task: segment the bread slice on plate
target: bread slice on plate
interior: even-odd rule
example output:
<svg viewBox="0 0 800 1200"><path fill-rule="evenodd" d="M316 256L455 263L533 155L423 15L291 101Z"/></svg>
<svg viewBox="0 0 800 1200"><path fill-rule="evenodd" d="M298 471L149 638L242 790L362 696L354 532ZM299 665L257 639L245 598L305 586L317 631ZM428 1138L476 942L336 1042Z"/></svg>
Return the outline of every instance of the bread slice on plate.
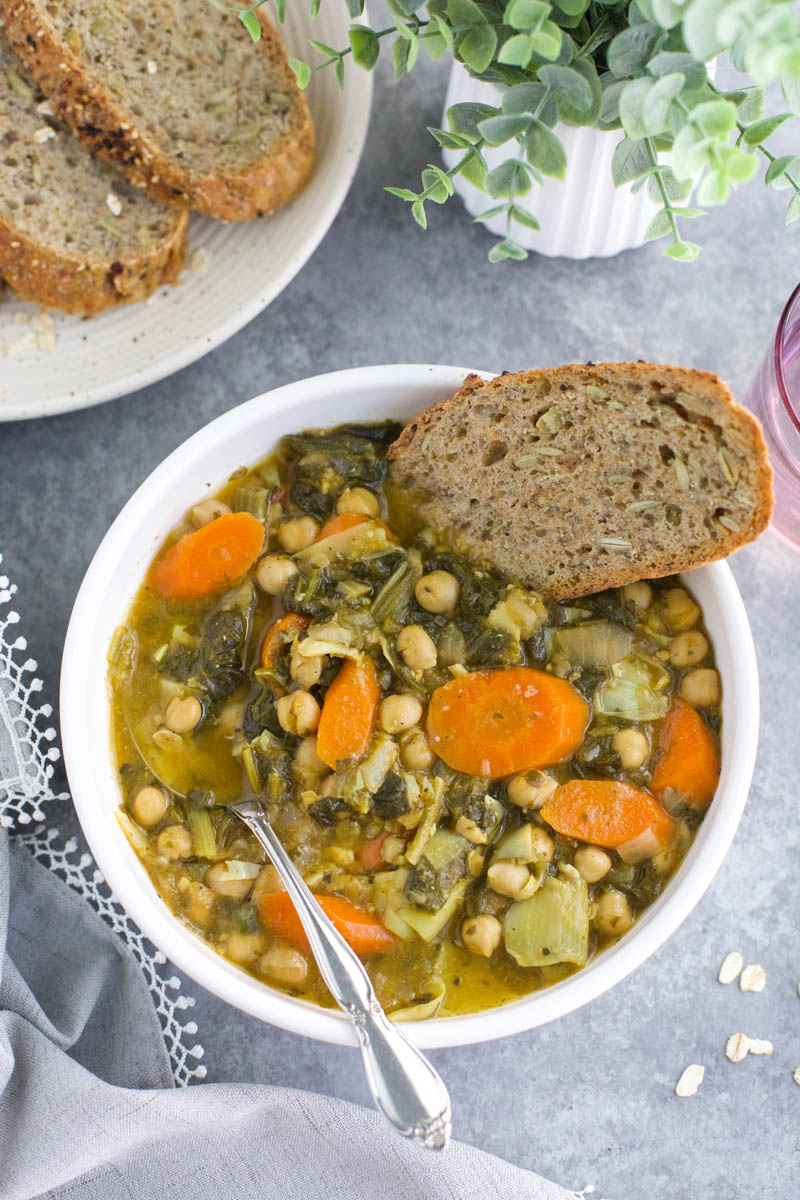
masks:
<svg viewBox="0 0 800 1200"><path fill-rule="evenodd" d="M21 297L74 314L91 315L125 301L144 299L162 283L174 281L184 263L187 232L187 215L154 200L129 184L120 174L94 160L68 129L53 122L42 93L26 74L0 30L0 276L17 290Z"/></svg>
<svg viewBox="0 0 800 1200"><path fill-rule="evenodd" d="M609 363L567 366L502 375L488 382L471 375L453 398L432 407L411 421L389 450L392 477L399 486L417 491L425 518L448 535L457 549L490 562L527 584L559 599L581 596L641 579L677 573L726 556L765 530L772 508L772 474L759 424L715 375L700 371L641 363Z"/></svg>
<svg viewBox="0 0 800 1200"><path fill-rule="evenodd" d="M155 197L226 220L243 220L274 211L302 189L311 176L314 152L314 131L306 99L297 86L278 34L258 9L263 38L256 45L228 5L219 0L79 0L69 4L36 0L0 0L0 15L5 21L9 40L50 99L56 114L67 122L89 148Z"/></svg>

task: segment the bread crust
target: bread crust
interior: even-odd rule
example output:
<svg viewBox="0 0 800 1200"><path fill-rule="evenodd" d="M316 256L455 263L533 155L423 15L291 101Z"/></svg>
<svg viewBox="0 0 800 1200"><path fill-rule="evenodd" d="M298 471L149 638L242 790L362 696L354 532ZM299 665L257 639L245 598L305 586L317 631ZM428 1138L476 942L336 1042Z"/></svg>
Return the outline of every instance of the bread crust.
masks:
<svg viewBox="0 0 800 1200"><path fill-rule="evenodd" d="M713 373L687 368L638 362L632 363L569 364L558 368L534 370L502 375L486 381L475 375L469 375L454 396L431 407L412 419L388 450L387 457L401 469L405 456L421 448L422 439L435 424L455 418L461 424L468 419L471 405L476 399L505 398L509 383L522 386L547 382L556 394L565 381L576 388L611 378L621 385L666 380L678 390L699 398L734 430L743 441L758 481L749 521L745 527L711 541L699 552L687 553L681 547L648 560L643 556L632 562L611 562L603 569L595 569L577 581L545 590L558 599L576 598L609 588L620 587L643 578L656 578L689 570L726 557L761 534L769 524L773 505L772 472L759 421L749 410L736 403L728 387ZM519 572L531 586L541 586L535 572L521 567ZM407 484L412 467L407 466L405 478ZM424 489L427 481L420 479L419 486Z"/></svg>
<svg viewBox="0 0 800 1200"><path fill-rule="evenodd" d="M58 38L50 23L41 20L30 0L0 0L0 10L9 42L49 98L55 114L66 122L94 155L118 168L133 184L144 189L156 199L227 221L247 220L275 211L304 189L313 172L315 140L313 124L305 95L298 89L286 63L287 87L291 90L295 119L292 129L272 153L240 170L221 169L214 173L192 171L171 160L100 79L87 75L79 55ZM268 19L257 9L263 37L254 52L270 52L286 64L282 42Z"/></svg>
<svg viewBox="0 0 800 1200"><path fill-rule="evenodd" d="M160 285L175 282L184 264L188 232L188 215L176 212L171 231L147 252L115 258L104 262L93 262L59 253L38 243L19 231L13 224L0 220L0 275L24 299L74 315L92 316L119 304L146 299Z"/></svg>

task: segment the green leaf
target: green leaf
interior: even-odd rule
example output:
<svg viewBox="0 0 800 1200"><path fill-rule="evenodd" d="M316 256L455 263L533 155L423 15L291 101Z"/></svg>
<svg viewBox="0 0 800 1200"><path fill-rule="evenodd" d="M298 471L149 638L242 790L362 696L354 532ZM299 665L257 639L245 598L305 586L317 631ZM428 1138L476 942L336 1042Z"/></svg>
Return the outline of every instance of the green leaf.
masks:
<svg viewBox="0 0 800 1200"><path fill-rule="evenodd" d="M428 164L421 177L424 189L428 194L427 198L438 204L443 203L454 193L454 186L448 174L436 164Z"/></svg>
<svg viewBox="0 0 800 1200"><path fill-rule="evenodd" d="M690 179L707 165L709 160L709 149L713 143L711 139L704 136L702 132L691 125L687 124L678 134L673 145L671 164L675 175L678 180Z"/></svg>
<svg viewBox="0 0 800 1200"><path fill-rule="evenodd" d="M660 238L669 234L672 232L672 224L668 210L662 210L655 215L649 223L642 239L646 242Z"/></svg>
<svg viewBox="0 0 800 1200"><path fill-rule="evenodd" d="M508 115L528 114L532 116L541 101L548 91L542 82L524 82L505 89L503 93L502 106L503 112Z"/></svg>
<svg viewBox="0 0 800 1200"><path fill-rule="evenodd" d="M618 78L625 78L640 75L644 70L657 45L664 36L663 32L654 25L643 23L628 27L614 37L607 49L607 60L610 71Z"/></svg>
<svg viewBox="0 0 800 1200"><path fill-rule="evenodd" d="M465 156L459 171L462 177L481 191L486 190L486 182L488 174L488 169L484 157L475 149L471 154Z"/></svg>
<svg viewBox="0 0 800 1200"><path fill-rule="evenodd" d="M487 24L487 18L480 6L472 0L447 0L446 12L448 20L451 26L469 28Z"/></svg>
<svg viewBox="0 0 800 1200"><path fill-rule="evenodd" d="M680 51L662 51L652 57L647 64L647 70L652 74L659 77L678 71L684 75L687 89L695 89L701 87L707 80L707 73L705 64L694 59L690 54Z"/></svg>
<svg viewBox="0 0 800 1200"><path fill-rule="evenodd" d="M721 35L718 28L720 14L724 6L720 4L720 0L692 0L685 13L682 25L683 39L688 50L698 61L707 62L718 54L725 46L725 39Z"/></svg>
<svg viewBox="0 0 800 1200"><path fill-rule="evenodd" d="M299 88L303 90L307 87L310 80L311 74L309 66L305 63L295 58L288 58L288 65L295 74Z"/></svg>
<svg viewBox="0 0 800 1200"><path fill-rule="evenodd" d="M662 76L655 81L644 99L641 114L641 122L648 136L653 136L668 128L670 108L683 89L685 81L683 74L678 72Z"/></svg>
<svg viewBox="0 0 800 1200"><path fill-rule="evenodd" d="M613 182L618 187L643 177L651 170L652 165L644 142L633 140L624 136L614 149L611 166Z"/></svg>
<svg viewBox="0 0 800 1200"><path fill-rule="evenodd" d="M516 34L504 42L500 49L498 60L502 64L519 67L525 69L531 61L534 52L529 34Z"/></svg>
<svg viewBox="0 0 800 1200"><path fill-rule="evenodd" d="M524 227L535 231L539 231L541 227L535 216L531 213L517 205L512 204L510 208L510 213L513 220L517 223Z"/></svg>
<svg viewBox="0 0 800 1200"><path fill-rule="evenodd" d="M659 167L658 176L670 202L684 202L688 197L692 188L692 180L686 180L678 181L670 167ZM663 200L658 180L654 172L647 180L647 194L654 203L661 204Z"/></svg>
<svg viewBox="0 0 800 1200"><path fill-rule="evenodd" d="M678 261L686 262L690 262L695 260L700 252L700 247L694 243L677 240L664 251L665 256L669 257Z"/></svg>
<svg viewBox="0 0 800 1200"><path fill-rule="evenodd" d="M792 112L796 115L800 115L800 78L784 77L781 81L782 92L787 105Z"/></svg>
<svg viewBox="0 0 800 1200"><path fill-rule="evenodd" d="M481 122L478 127L481 135L489 145L498 146L514 138L518 138L525 134L532 118L527 115L505 115L497 117L491 117Z"/></svg>
<svg viewBox="0 0 800 1200"><path fill-rule="evenodd" d="M709 171L702 180L698 189L697 198L699 204L707 207L724 204L728 199L730 192L730 183L726 174L721 171Z"/></svg>
<svg viewBox="0 0 800 1200"><path fill-rule="evenodd" d="M408 189L386 186L383 190L405 201L414 203L418 198L418 194Z"/></svg>
<svg viewBox="0 0 800 1200"><path fill-rule="evenodd" d="M732 92L723 93L723 97L728 100L736 106L739 120L744 124L751 124L758 120L763 114L765 97L764 89L760 87L751 87Z"/></svg>
<svg viewBox="0 0 800 1200"><path fill-rule="evenodd" d="M409 69L408 65L409 61L410 43L403 38L397 37L392 45L392 54L394 69L394 79L396 83L405 76Z"/></svg>
<svg viewBox="0 0 800 1200"><path fill-rule="evenodd" d="M551 7L549 3L545 3L541 0L510 0L506 7L503 18L504 23L518 30L527 30L540 27L550 17Z"/></svg>
<svg viewBox="0 0 800 1200"><path fill-rule="evenodd" d="M745 129L743 140L747 145L756 146L768 139L785 121L792 118L792 113L785 113L767 117L749 126Z"/></svg>
<svg viewBox="0 0 800 1200"><path fill-rule="evenodd" d="M513 158L507 160L487 174L485 183L486 189L491 196L497 198L524 195L530 191L531 184L525 162Z"/></svg>
<svg viewBox="0 0 800 1200"><path fill-rule="evenodd" d="M720 99L702 103L693 108L691 114L691 119L694 124L699 124L707 133L719 136L726 136L735 128L737 117L735 105L727 101Z"/></svg>
<svg viewBox="0 0 800 1200"><path fill-rule="evenodd" d="M334 74L339 87L342 91L344 88L344 63L343 58L339 55L334 64Z"/></svg>
<svg viewBox="0 0 800 1200"><path fill-rule="evenodd" d="M590 0L554 0L554 6L561 12L571 16L581 16L590 7Z"/></svg>
<svg viewBox="0 0 800 1200"><path fill-rule="evenodd" d="M432 127L428 127L428 131L443 148L452 150L465 149L469 149L472 143L467 138L442 129Z"/></svg>
<svg viewBox="0 0 800 1200"><path fill-rule="evenodd" d="M562 93L558 98L558 111L560 118L564 123L572 125L593 126L597 124L602 110L603 92L594 62L588 58L579 57L573 60L569 69L579 74L588 86L591 98L587 108L578 108ZM541 114L546 123L551 124L544 110ZM571 39L565 39L565 43L571 43Z"/></svg>
<svg viewBox="0 0 800 1200"><path fill-rule="evenodd" d="M736 184L749 181L757 171L758 160L755 153L740 146L728 145L719 148L717 156L723 170L731 183Z"/></svg>
<svg viewBox="0 0 800 1200"><path fill-rule="evenodd" d="M525 140L526 155L530 163L545 175L563 180L566 170L566 156L562 143L554 132L540 120L535 119Z"/></svg>
<svg viewBox="0 0 800 1200"><path fill-rule="evenodd" d="M684 4L673 0L650 0L650 5L653 17L662 28L668 30L679 24L683 16Z"/></svg>
<svg viewBox="0 0 800 1200"><path fill-rule="evenodd" d="M508 206L504 203L486 210L473 218L473 223L484 223L492 219L497 216L504 214L508 211Z"/></svg>
<svg viewBox="0 0 800 1200"><path fill-rule="evenodd" d="M786 214L785 223L787 226L800 218L800 193L795 193L788 206Z"/></svg>
<svg viewBox="0 0 800 1200"><path fill-rule="evenodd" d="M619 104L621 122L627 136L635 140L641 139L649 135L643 121L643 116L645 100L653 88L658 85L650 76L629 81L620 96Z"/></svg>
<svg viewBox="0 0 800 1200"><path fill-rule="evenodd" d="M310 44L320 53L332 59L337 57L339 53L336 49L320 41L312 39L309 39Z"/></svg>
<svg viewBox="0 0 800 1200"><path fill-rule="evenodd" d="M247 31L254 43L260 42L261 36L261 25L255 12L251 9L239 10L238 15L242 24Z"/></svg>
<svg viewBox="0 0 800 1200"><path fill-rule="evenodd" d="M435 33L427 31L419 36L427 55L434 61L438 60L443 55L447 52L448 46L442 37Z"/></svg>
<svg viewBox="0 0 800 1200"><path fill-rule="evenodd" d="M791 186L788 180L782 178L786 173L795 174L800 168L800 157L792 155L785 155L777 158L769 164L765 176L765 183L780 185L784 187Z"/></svg>
<svg viewBox="0 0 800 1200"><path fill-rule="evenodd" d="M458 54L464 62L473 72L480 74L486 70L492 61L497 45L497 35L494 29L487 23L473 28L458 42L457 48Z"/></svg>
<svg viewBox="0 0 800 1200"><path fill-rule="evenodd" d="M469 102L464 102L449 107L447 111L448 122L452 131L476 140L480 137L478 130L478 123L484 119L499 114L500 110L485 104Z"/></svg>
<svg viewBox="0 0 800 1200"><path fill-rule="evenodd" d="M619 119L619 99L623 89L627 86L628 80L617 80L609 73L602 77L602 106L599 121L600 127L607 128L613 125L618 127Z"/></svg>
<svg viewBox="0 0 800 1200"><path fill-rule="evenodd" d="M350 18L355 19L363 13L364 7L364 0L347 0L347 5Z"/></svg>
<svg viewBox="0 0 800 1200"><path fill-rule="evenodd" d="M454 36L451 28L439 13L432 12L430 16L430 22L434 25L437 32L447 44L448 48L452 50L454 46Z"/></svg>
<svg viewBox="0 0 800 1200"><path fill-rule="evenodd" d="M365 70L372 70L378 60L380 49L380 43L378 37L371 28L361 25L354 25L349 28L348 34L354 61Z"/></svg>
<svg viewBox="0 0 800 1200"><path fill-rule="evenodd" d="M561 50L563 36L561 29L551 21L547 21L541 29L528 35L533 52L550 61L557 59Z"/></svg>
<svg viewBox="0 0 800 1200"><path fill-rule="evenodd" d="M538 79L546 85L560 100L562 98L580 112L586 111L592 104L593 100L592 90L587 80L576 69L555 65L544 65L539 68Z"/></svg>
<svg viewBox="0 0 800 1200"><path fill-rule="evenodd" d="M489 251L488 256L490 262L496 263L505 259L512 259L520 261L528 258L528 252L511 239L507 238L502 241L494 245Z"/></svg>
<svg viewBox="0 0 800 1200"><path fill-rule="evenodd" d="M417 224L423 229L427 229L427 218L424 206L424 201L419 197L412 206L412 214Z"/></svg>

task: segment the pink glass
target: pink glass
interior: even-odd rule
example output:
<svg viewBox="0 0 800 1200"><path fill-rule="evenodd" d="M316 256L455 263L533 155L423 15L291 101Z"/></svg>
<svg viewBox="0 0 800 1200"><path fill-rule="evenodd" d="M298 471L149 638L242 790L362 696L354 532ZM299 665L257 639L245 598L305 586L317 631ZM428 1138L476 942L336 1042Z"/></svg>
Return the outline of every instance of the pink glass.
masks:
<svg viewBox="0 0 800 1200"><path fill-rule="evenodd" d="M800 284L786 304L779 322L774 342L768 351L748 394L747 405L761 420L774 472L775 500L772 528L794 548L800 550Z"/></svg>

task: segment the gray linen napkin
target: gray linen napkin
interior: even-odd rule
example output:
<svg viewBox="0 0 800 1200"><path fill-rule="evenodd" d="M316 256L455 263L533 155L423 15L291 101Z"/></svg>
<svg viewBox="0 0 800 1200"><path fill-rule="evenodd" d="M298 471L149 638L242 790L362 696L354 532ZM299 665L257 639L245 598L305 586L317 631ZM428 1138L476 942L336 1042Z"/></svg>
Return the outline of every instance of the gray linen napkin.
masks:
<svg viewBox="0 0 800 1200"><path fill-rule="evenodd" d="M408 1200L574 1200L574 1194L484 1153L457 1142L441 1155L403 1141L377 1113L325 1096L260 1085L206 1084L176 1089L159 1020L141 969L123 942L80 896L29 855L1 826L30 825L52 799L53 730L41 726L51 711L35 699L42 686L29 676L36 662L20 660L25 638L9 636L18 614L2 612L15 590L0 576L0 1200L28 1200L42 1196L87 1200Z"/></svg>

